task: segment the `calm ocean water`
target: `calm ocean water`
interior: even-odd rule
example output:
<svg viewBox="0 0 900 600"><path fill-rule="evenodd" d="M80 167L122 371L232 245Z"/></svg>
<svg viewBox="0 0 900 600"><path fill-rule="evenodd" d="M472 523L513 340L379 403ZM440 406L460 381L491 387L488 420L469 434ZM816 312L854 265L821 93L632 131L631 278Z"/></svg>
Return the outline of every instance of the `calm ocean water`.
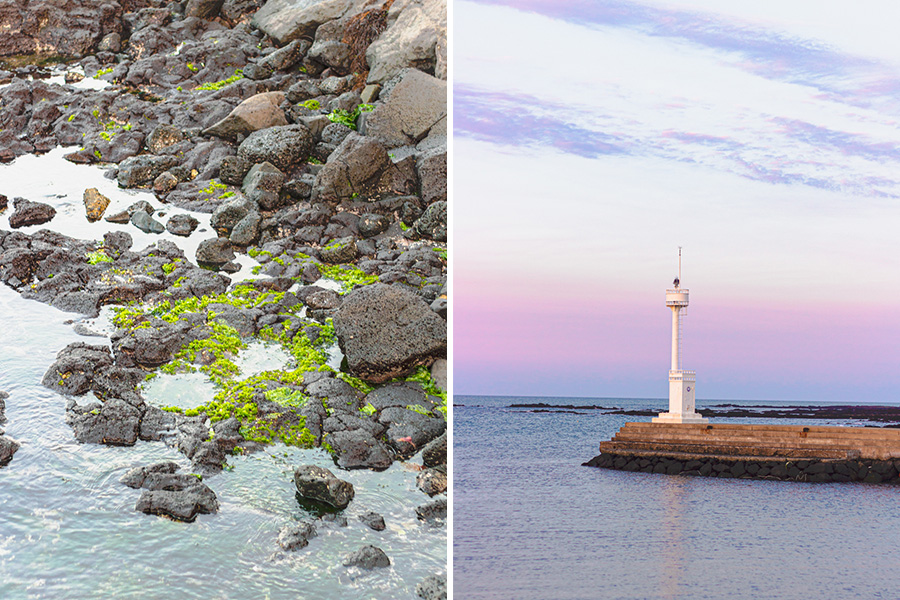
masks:
<svg viewBox="0 0 900 600"><path fill-rule="evenodd" d="M541 413L505 408L511 403L590 404L628 408L665 408L665 400L456 396L454 412L454 587L456 599L719 599L750 598L794 599L899 598L900 588L900 488L857 484L819 484L682 477L613 471L580 466L598 453L598 442L610 438L624 422L649 418L618 415ZM758 419L752 422L796 423L800 421ZM814 421L818 424L851 424L845 421ZM770 401L747 401L742 404L778 404ZM746 419L724 419L720 422L751 422Z"/></svg>

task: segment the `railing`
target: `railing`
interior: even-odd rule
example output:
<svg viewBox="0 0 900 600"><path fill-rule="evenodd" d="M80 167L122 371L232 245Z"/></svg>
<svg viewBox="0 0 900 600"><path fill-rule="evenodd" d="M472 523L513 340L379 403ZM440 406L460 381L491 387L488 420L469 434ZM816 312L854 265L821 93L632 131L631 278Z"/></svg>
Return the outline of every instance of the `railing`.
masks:
<svg viewBox="0 0 900 600"><path fill-rule="evenodd" d="M696 371L678 370L670 370L669 373L670 377L680 377L683 379L696 379Z"/></svg>

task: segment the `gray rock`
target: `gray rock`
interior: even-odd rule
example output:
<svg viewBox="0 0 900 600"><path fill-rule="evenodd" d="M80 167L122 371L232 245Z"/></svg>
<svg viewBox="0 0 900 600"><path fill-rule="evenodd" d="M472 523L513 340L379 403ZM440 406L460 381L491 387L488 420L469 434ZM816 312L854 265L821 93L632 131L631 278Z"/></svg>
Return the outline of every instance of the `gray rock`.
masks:
<svg viewBox="0 0 900 600"><path fill-rule="evenodd" d="M103 37L98 45L97 50L99 52L109 52L118 53L121 49L121 34L113 32L108 34Z"/></svg>
<svg viewBox="0 0 900 600"><path fill-rule="evenodd" d="M154 219L147 213L143 211L136 211L131 217L131 223L140 230L146 233L160 234L166 230L162 223Z"/></svg>
<svg viewBox="0 0 900 600"><path fill-rule="evenodd" d="M447 600L448 596L447 591L447 583L446 576L440 575L432 575L427 577L416 586L416 592L419 597L425 600Z"/></svg>
<svg viewBox="0 0 900 600"><path fill-rule="evenodd" d="M157 463L153 465L133 468L120 478L120 483L135 489L140 489L149 475L154 474L174 474L179 468L176 463L170 461L168 462Z"/></svg>
<svg viewBox="0 0 900 600"><path fill-rule="evenodd" d="M258 64L265 66L273 70L286 70L298 63L311 46L309 40L300 40L298 39L262 58Z"/></svg>
<svg viewBox="0 0 900 600"><path fill-rule="evenodd" d="M447 489L447 474L443 467L441 468L431 468L421 471L417 476L417 487L426 494L432 497L439 494L446 493Z"/></svg>
<svg viewBox="0 0 900 600"><path fill-rule="evenodd" d="M326 503L339 509L343 509L347 507L355 494L353 486L348 482L338 479L332 472L325 468L309 465L296 467L294 474L294 479L298 495L304 498Z"/></svg>
<svg viewBox="0 0 900 600"><path fill-rule="evenodd" d="M203 131L203 135L212 135L234 141L240 136L245 136L255 131L275 126L287 126L288 122L283 111L279 106L284 101L285 93L276 91L257 94L243 101L225 117Z"/></svg>
<svg viewBox="0 0 900 600"><path fill-rule="evenodd" d="M384 143L388 147L393 147L419 143L437 126L436 133L446 133L447 95L447 81L437 79L416 69L408 69L399 74L399 79L390 92L365 119L365 134Z"/></svg>
<svg viewBox="0 0 900 600"><path fill-rule="evenodd" d="M256 81L261 81L270 78L273 73L273 69L266 65L251 63L244 67L243 74L245 78ZM286 123L280 123L285 125Z"/></svg>
<svg viewBox="0 0 900 600"><path fill-rule="evenodd" d="M357 429L352 431L337 431L328 436L327 440L336 453L338 466L344 469L360 469L385 470L393 463L390 453L385 449L384 445L373 436L371 432L364 429Z"/></svg>
<svg viewBox="0 0 900 600"><path fill-rule="evenodd" d="M244 178L252 166L248 161L236 155L225 156L220 165L219 175L221 182L238 186L242 184Z"/></svg>
<svg viewBox="0 0 900 600"><path fill-rule="evenodd" d="M414 223L413 230L416 237L431 239L436 241L443 242L447 241L447 201L438 201L429 206L418 220Z"/></svg>
<svg viewBox="0 0 900 600"><path fill-rule="evenodd" d="M350 64L351 52L350 45L342 41L344 35L346 23L344 20L334 20L319 27L316 31L315 40L308 52L308 57L332 68L342 73L346 73Z"/></svg>
<svg viewBox="0 0 900 600"><path fill-rule="evenodd" d="M199 266L220 267L234 259L235 257L230 241L223 238L216 238L202 241L199 245L197 250L196 257Z"/></svg>
<svg viewBox="0 0 900 600"><path fill-rule="evenodd" d="M343 562L343 566L354 566L369 570L388 567L391 563L389 557L379 548L371 545L367 545L346 556Z"/></svg>
<svg viewBox="0 0 900 600"><path fill-rule="evenodd" d="M286 551L294 551L306 547L309 543L309 539L317 536L317 532L314 524L304 522L294 525L287 525L283 527L279 533L277 540L278 545Z"/></svg>
<svg viewBox="0 0 900 600"><path fill-rule="evenodd" d="M424 521L430 525L435 526L441 526L447 517L447 500L442 498L430 503L417 507L416 512L418 519Z"/></svg>
<svg viewBox="0 0 900 600"><path fill-rule="evenodd" d="M442 75L446 80L446 51L443 40L447 38L446 0L424 0L396 7L389 12L388 19L389 26L366 50L366 60L370 68L368 83L384 83L405 67L412 67Z"/></svg>
<svg viewBox="0 0 900 600"><path fill-rule="evenodd" d="M430 442L423 448L422 455L423 465L427 467L434 467L447 464L447 436L445 432L441 436Z"/></svg>
<svg viewBox="0 0 900 600"><path fill-rule="evenodd" d="M372 511L366 513L358 516L360 521L370 528L376 531L382 531L386 529L386 525L383 516Z"/></svg>
<svg viewBox="0 0 900 600"><path fill-rule="evenodd" d="M120 187L131 188L150 185L161 173L177 166L179 161L175 156L167 155L156 156L152 155L141 155L128 158L120 163L117 178L118 183Z"/></svg>
<svg viewBox="0 0 900 600"><path fill-rule="evenodd" d="M334 324L339 343L352 373L373 383L383 383L392 378L406 375L419 365L427 365L446 354L447 337L446 322L433 312L416 294L398 287L377 283L355 289L346 295L343 304L334 315Z"/></svg>
<svg viewBox="0 0 900 600"><path fill-rule="evenodd" d="M213 19L218 15L224 0L188 0L184 10L185 17L197 17L203 19Z"/></svg>
<svg viewBox="0 0 900 600"><path fill-rule="evenodd" d="M429 442L439 436L446 431L446 423L443 418L427 416L406 408L390 407L381 411L378 416L379 422L387 426L386 438L396 453L402 456L411 456Z"/></svg>
<svg viewBox="0 0 900 600"><path fill-rule="evenodd" d="M180 129L171 125L162 124L156 127L147 137L145 142L149 151L154 154L159 154L164 150L184 140L184 134Z"/></svg>
<svg viewBox="0 0 900 600"><path fill-rule="evenodd" d="M43 224L48 222L54 218L56 214L56 209L47 204L29 201L23 198L14 198L13 203L14 211L9 218L9 224L11 228L15 229L28 226Z"/></svg>
<svg viewBox="0 0 900 600"><path fill-rule="evenodd" d="M249 213L257 210L256 205L247 199L242 197L236 197L229 199L217 207L212 215L210 223L213 228L218 232L225 235L229 235L234 226L248 215Z"/></svg>
<svg viewBox="0 0 900 600"><path fill-rule="evenodd" d="M259 229L261 218L258 212L251 211L235 225L231 232L229 239L234 244L240 246L247 246L256 241L259 235Z"/></svg>
<svg viewBox="0 0 900 600"><path fill-rule="evenodd" d="M240 145L238 149L238 155L252 164L268 161L282 171L287 171L295 165L304 161L309 157L314 145L313 136L307 127L301 124L272 127L251 133Z"/></svg>
<svg viewBox="0 0 900 600"><path fill-rule="evenodd" d="M425 204L431 204L438 201L447 201L447 162L446 145L443 148L431 151L418 158L416 168L420 186L421 197Z"/></svg>
<svg viewBox="0 0 900 600"><path fill-rule="evenodd" d="M303 37L312 38L320 25L341 17L357 0L269 0L253 17L252 24L274 39L280 45Z"/></svg>
<svg viewBox="0 0 900 600"><path fill-rule="evenodd" d="M392 165L385 147L376 140L351 132L334 151L318 175L313 193L313 198L321 201L336 202L364 197L384 191L379 186L384 172Z"/></svg>
<svg viewBox="0 0 900 600"><path fill-rule="evenodd" d="M175 235L186 237L192 234L199 224L198 220L192 216L187 214L176 214L169 218L166 224L166 230Z"/></svg>
<svg viewBox="0 0 900 600"><path fill-rule="evenodd" d="M358 226L360 234L363 238L369 238L384 232L390 226L390 221L387 216L369 213L361 215Z"/></svg>
<svg viewBox="0 0 900 600"><path fill-rule="evenodd" d="M0 466L7 464L12 460L13 456L20 446L18 442L11 438L5 435L0 435Z"/></svg>
<svg viewBox="0 0 900 600"><path fill-rule="evenodd" d="M165 516L180 521L193 522L199 514L210 514L218 511L218 504L215 493L198 479L192 475L187 475L188 480L182 481L175 480L174 485L170 482L166 489L144 489L135 507L135 511L151 514Z"/></svg>
<svg viewBox="0 0 900 600"><path fill-rule="evenodd" d="M169 171L165 171L158 176L158 177L154 179L152 187L155 192L163 194L172 190L178 185L179 181L177 177Z"/></svg>
<svg viewBox="0 0 900 600"><path fill-rule="evenodd" d="M350 263L357 257L358 251L355 239L351 236L346 237L334 240L320 250L320 256L323 262L334 264Z"/></svg>
<svg viewBox="0 0 900 600"><path fill-rule="evenodd" d="M264 210L272 210L279 207L282 203L280 199L280 193L285 181L285 174L269 162L263 162L253 166L247 174L243 181L242 190L244 194L248 199L257 203Z"/></svg>
<svg viewBox="0 0 900 600"><path fill-rule="evenodd" d="M138 439L141 415L141 410L121 400L115 398L111 398L102 403L93 403L86 405L78 405L73 403L67 408L65 421L72 427L75 437L79 442L112 445L133 445Z"/></svg>

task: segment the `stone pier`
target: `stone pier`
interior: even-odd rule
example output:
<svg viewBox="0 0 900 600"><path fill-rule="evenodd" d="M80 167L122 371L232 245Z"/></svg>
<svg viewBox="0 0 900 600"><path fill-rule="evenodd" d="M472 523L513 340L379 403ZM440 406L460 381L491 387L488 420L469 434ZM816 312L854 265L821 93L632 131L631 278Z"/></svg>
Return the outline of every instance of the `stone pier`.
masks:
<svg viewBox="0 0 900 600"><path fill-rule="evenodd" d="M683 424L633 422L624 424L612 440L600 443L601 454L584 465L630 471L707 476L775 479L826 482L900 483L900 429L785 425Z"/></svg>

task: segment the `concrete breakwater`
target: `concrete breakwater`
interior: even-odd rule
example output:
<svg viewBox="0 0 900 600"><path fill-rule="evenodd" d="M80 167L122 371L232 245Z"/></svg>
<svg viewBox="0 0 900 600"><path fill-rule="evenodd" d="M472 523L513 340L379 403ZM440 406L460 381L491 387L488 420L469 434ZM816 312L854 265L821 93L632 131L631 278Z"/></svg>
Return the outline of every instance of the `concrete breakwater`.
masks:
<svg viewBox="0 0 900 600"><path fill-rule="evenodd" d="M738 460L716 457L701 457L690 459L680 459L664 456L643 456L631 454L603 453L584 463L587 466L635 472L726 478L759 479L814 482L852 482L900 484L900 460L841 460L837 459L815 460L758 460L746 459Z"/></svg>
<svg viewBox="0 0 900 600"><path fill-rule="evenodd" d="M601 454L583 465L629 471L734 478L759 478L796 481L835 482L900 483L900 431L892 428L782 425L710 424L672 424L633 422L624 425L613 438L600 444Z"/></svg>

